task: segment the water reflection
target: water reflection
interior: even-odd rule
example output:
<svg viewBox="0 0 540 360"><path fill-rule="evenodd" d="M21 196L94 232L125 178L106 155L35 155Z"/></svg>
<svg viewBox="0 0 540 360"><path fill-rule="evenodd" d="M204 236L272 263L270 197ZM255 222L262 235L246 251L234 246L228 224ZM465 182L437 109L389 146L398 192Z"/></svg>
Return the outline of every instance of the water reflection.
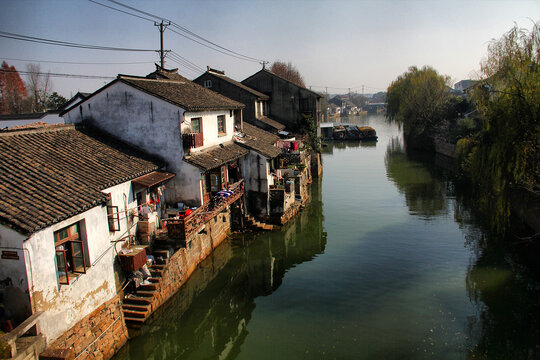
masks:
<svg viewBox="0 0 540 360"><path fill-rule="evenodd" d="M385 160L388 177L404 196L410 213L428 219L453 212L453 217L464 233L464 245L472 252L465 279L467 294L475 309L474 313L468 315L464 331L468 359L540 359L540 284L534 263L527 259L527 254L538 253L538 246L533 244L515 244L515 239L503 238L489 231L489 222L490 214L481 213L474 197L468 189L457 187L449 175L453 168L452 162L444 158L433 159L420 154L406 153L399 137L394 137L388 144ZM511 232L518 232L519 228L513 228Z"/></svg>
<svg viewBox="0 0 540 360"><path fill-rule="evenodd" d="M385 162L388 179L392 181L396 186L401 194L405 195L405 200L411 214L421 216L427 220L440 215L448 213L448 200L446 196L446 190L447 186L445 182L435 178L421 162L410 160L402 145L402 140L398 137L390 138L385 157Z"/></svg>
<svg viewBox="0 0 540 360"><path fill-rule="evenodd" d="M304 211L288 226L277 232L239 235L221 245L216 251L205 260L179 293L172 298L158 313L154 314L148 323L133 335L137 337L126 345L115 359L231 359L236 357L248 333L246 329L255 306L255 298L268 295L279 288L287 271L291 268L310 260L319 254L323 253L326 245L326 235L323 230L322 204L320 200L320 182L316 182L311 189L312 199Z"/></svg>

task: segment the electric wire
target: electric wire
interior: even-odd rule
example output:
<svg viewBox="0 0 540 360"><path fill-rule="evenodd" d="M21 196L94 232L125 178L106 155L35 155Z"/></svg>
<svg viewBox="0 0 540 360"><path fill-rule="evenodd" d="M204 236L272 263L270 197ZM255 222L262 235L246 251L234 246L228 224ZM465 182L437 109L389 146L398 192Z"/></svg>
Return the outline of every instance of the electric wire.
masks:
<svg viewBox="0 0 540 360"><path fill-rule="evenodd" d="M113 79L116 77L106 76L90 75L76 74L54 73L46 72L48 73L42 72L37 72L18 70L14 70L0 69L0 72L11 73L16 73L24 75L36 75L40 76L61 77L69 78L92 79Z"/></svg>
<svg viewBox="0 0 540 360"><path fill-rule="evenodd" d="M170 20L141 10L114 0L106 0L115 4L148 16L161 20L165 20L169 22L171 26L185 33L202 41L212 45L218 49L212 47L177 31L170 29L171 31L188 39L213 50L245 61L258 62L264 61L263 60L244 55L222 46L209 40Z"/></svg>
<svg viewBox="0 0 540 360"><path fill-rule="evenodd" d="M152 19L151 19L138 15L132 13L119 9L113 7L99 2L94 0L88 0L88 1L101 6L117 11L125 14L129 15L145 20L152 22L156 21Z"/></svg>
<svg viewBox="0 0 540 360"><path fill-rule="evenodd" d="M12 58L4 57L0 57L1 59L13 61L33 62L42 63L53 63L64 64L87 65L122 65L139 64L143 64L154 63L154 61L129 62L82 62L60 61L45 60L29 59Z"/></svg>
<svg viewBox="0 0 540 360"><path fill-rule="evenodd" d="M41 43L51 45L63 46L68 47L89 49L96 50L120 51L141 52L155 52L156 50L145 49L125 48L103 46L77 43L48 39L30 36L12 33L8 32L0 31L0 37L8 38L12 39L30 42Z"/></svg>

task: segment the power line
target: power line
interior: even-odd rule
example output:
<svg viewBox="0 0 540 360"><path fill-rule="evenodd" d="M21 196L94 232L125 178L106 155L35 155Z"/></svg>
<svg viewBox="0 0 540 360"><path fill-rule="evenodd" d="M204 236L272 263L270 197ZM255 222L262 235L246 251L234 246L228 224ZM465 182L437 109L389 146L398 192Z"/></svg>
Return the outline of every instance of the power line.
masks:
<svg viewBox="0 0 540 360"><path fill-rule="evenodd" d="M154 63L154 61L136 62L78 62L62 61L42 60L30 59L10 58L4 57L0 57L1 59L13 61L35 62L40 63L52 63L65 64L88 65L122 65L139 64L143 64Z"/></svg>
<svg viewBox="0 0 540 360"><path fill-rule="evenodd" d="M93 79L114 79L115 77L100 76L94 75L71 74L58 73L54 73L46 72L48 73L40 72L24 71L10 70L0 69L1 72L12 73L16 73L26 75L31 75L29 74L41 76L60 77L70 78Z"/></svg>
<svg viewBox="0 0 540 360"><path fill-rule="evenodd" d="M123 10L112 7L105 4L103 4L94 0L88 0L88 1L96 4L113 10L129 15L145 20L152 22L154 22L154 20L128 12Z"/></svg>
<svg viewBox="0 0 540 360"><path fill-rule="evenodd" d="M171 31L188 39L213 50L245 61L258 62L264 61L263 60L244 55L222 46L207 39L174 22L170 20L141 10L131 6L129 6L114 0L106 0L117 5L157 19L169 21L173 27L185 33L202 41L212 45L212 47L188 36L180 33L171 29ZM130 15L137 16L132 14ZM218 49L214 48L217 47Z"/></svg>
<svg viewBox="0 0 540 360"><path fill-rule="evenodd" d="M48 39L18 34L0 31L0 37L9 38L11 39L45 44L69 47L90 49L97 50L121 51L144 52L154 52L156 50L127 48L111 47L85 44L68 42Z"/></svg>

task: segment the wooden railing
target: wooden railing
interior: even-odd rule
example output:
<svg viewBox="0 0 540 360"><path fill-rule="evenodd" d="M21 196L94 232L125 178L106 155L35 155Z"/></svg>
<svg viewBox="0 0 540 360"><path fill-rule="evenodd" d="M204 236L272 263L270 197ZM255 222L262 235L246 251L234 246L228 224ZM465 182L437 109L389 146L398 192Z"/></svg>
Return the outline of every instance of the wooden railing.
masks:
<svg viewBox="0 0 540 360"><path fill-rule="evenodd" d="M182 219L169 219L167 222L167 228L169 237L185 241L192 235L200 230L203 225L216 216L227 206L233 203L242 197L244 193L244 179L229 186L229 190L233 193L230 195L225 197L221 196L215 196L210 199L210 201L206 202L200 207L195 210L189 215Z"/></svg>
<svg viewBox="0 0 540 360"><path fill-rule="evenodd" d="M11 356L13 359L17 354L17 347L16 343L17 339L24 335L35 326L35 330L36 336L40 336L40 329L39 322L40 318L44 313L41 311L33 314L29 317L22 323L10 332L0 337L0 339L6 342L10 346Z"/></svg>
<svg viewBox="0 0 540 360"><path fill-rule="evenodd" d="M204 142L204 138L202 133L189 133L187 134L182 134L183 147L186 149L195 148L203 146Z"/></svg>

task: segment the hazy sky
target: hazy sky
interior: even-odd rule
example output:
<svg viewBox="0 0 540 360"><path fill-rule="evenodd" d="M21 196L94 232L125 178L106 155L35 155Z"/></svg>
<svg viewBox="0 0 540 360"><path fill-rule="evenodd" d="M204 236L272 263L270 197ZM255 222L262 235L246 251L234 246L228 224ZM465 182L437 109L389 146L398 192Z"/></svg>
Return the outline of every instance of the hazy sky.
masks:
<svg viewBox="0 0 540 360"><path fill-rule="evenodd" d="M322 93L327 86L330 93L353 91L369 93L385 90L392 80L412 65L430 65L443 74L451 76L454 82L471 77L479 70L479 63L486 54L489 41L502 35L516 23L523 27L531 28L532 21L540 21L540 0L484 1L476 0L420 1L398 0L389 1L327 0L195 0L191 1L169 0L117 0L122 3L169 20L218 45L255 59L291 61L301 72L307 85ZM115 47L146 49L159 49L159 32L152 22L109 9L87 0L3 0L0 18L0 31L61 41ZM96 75L114 77L118 74L146 75L154 70L153 62L159 62L155 52L131 52L78 49L0 38L0 59L22 71L28 62L49 61L40 63L42 70L54 73ZM223 70L232 78L241 81L262 68L258 62L244 61L204 47L170 30L185 34L178 27L165 30L165 49L171 49L201 69L207 66ZM110 80L53 77L54 90L67 97L79 91L92 92ZM181 74L191 79L203 72L178 63L169 58L165 67L178 69ZM106 0L94 1L148 18L149 17Z"/></svg>

